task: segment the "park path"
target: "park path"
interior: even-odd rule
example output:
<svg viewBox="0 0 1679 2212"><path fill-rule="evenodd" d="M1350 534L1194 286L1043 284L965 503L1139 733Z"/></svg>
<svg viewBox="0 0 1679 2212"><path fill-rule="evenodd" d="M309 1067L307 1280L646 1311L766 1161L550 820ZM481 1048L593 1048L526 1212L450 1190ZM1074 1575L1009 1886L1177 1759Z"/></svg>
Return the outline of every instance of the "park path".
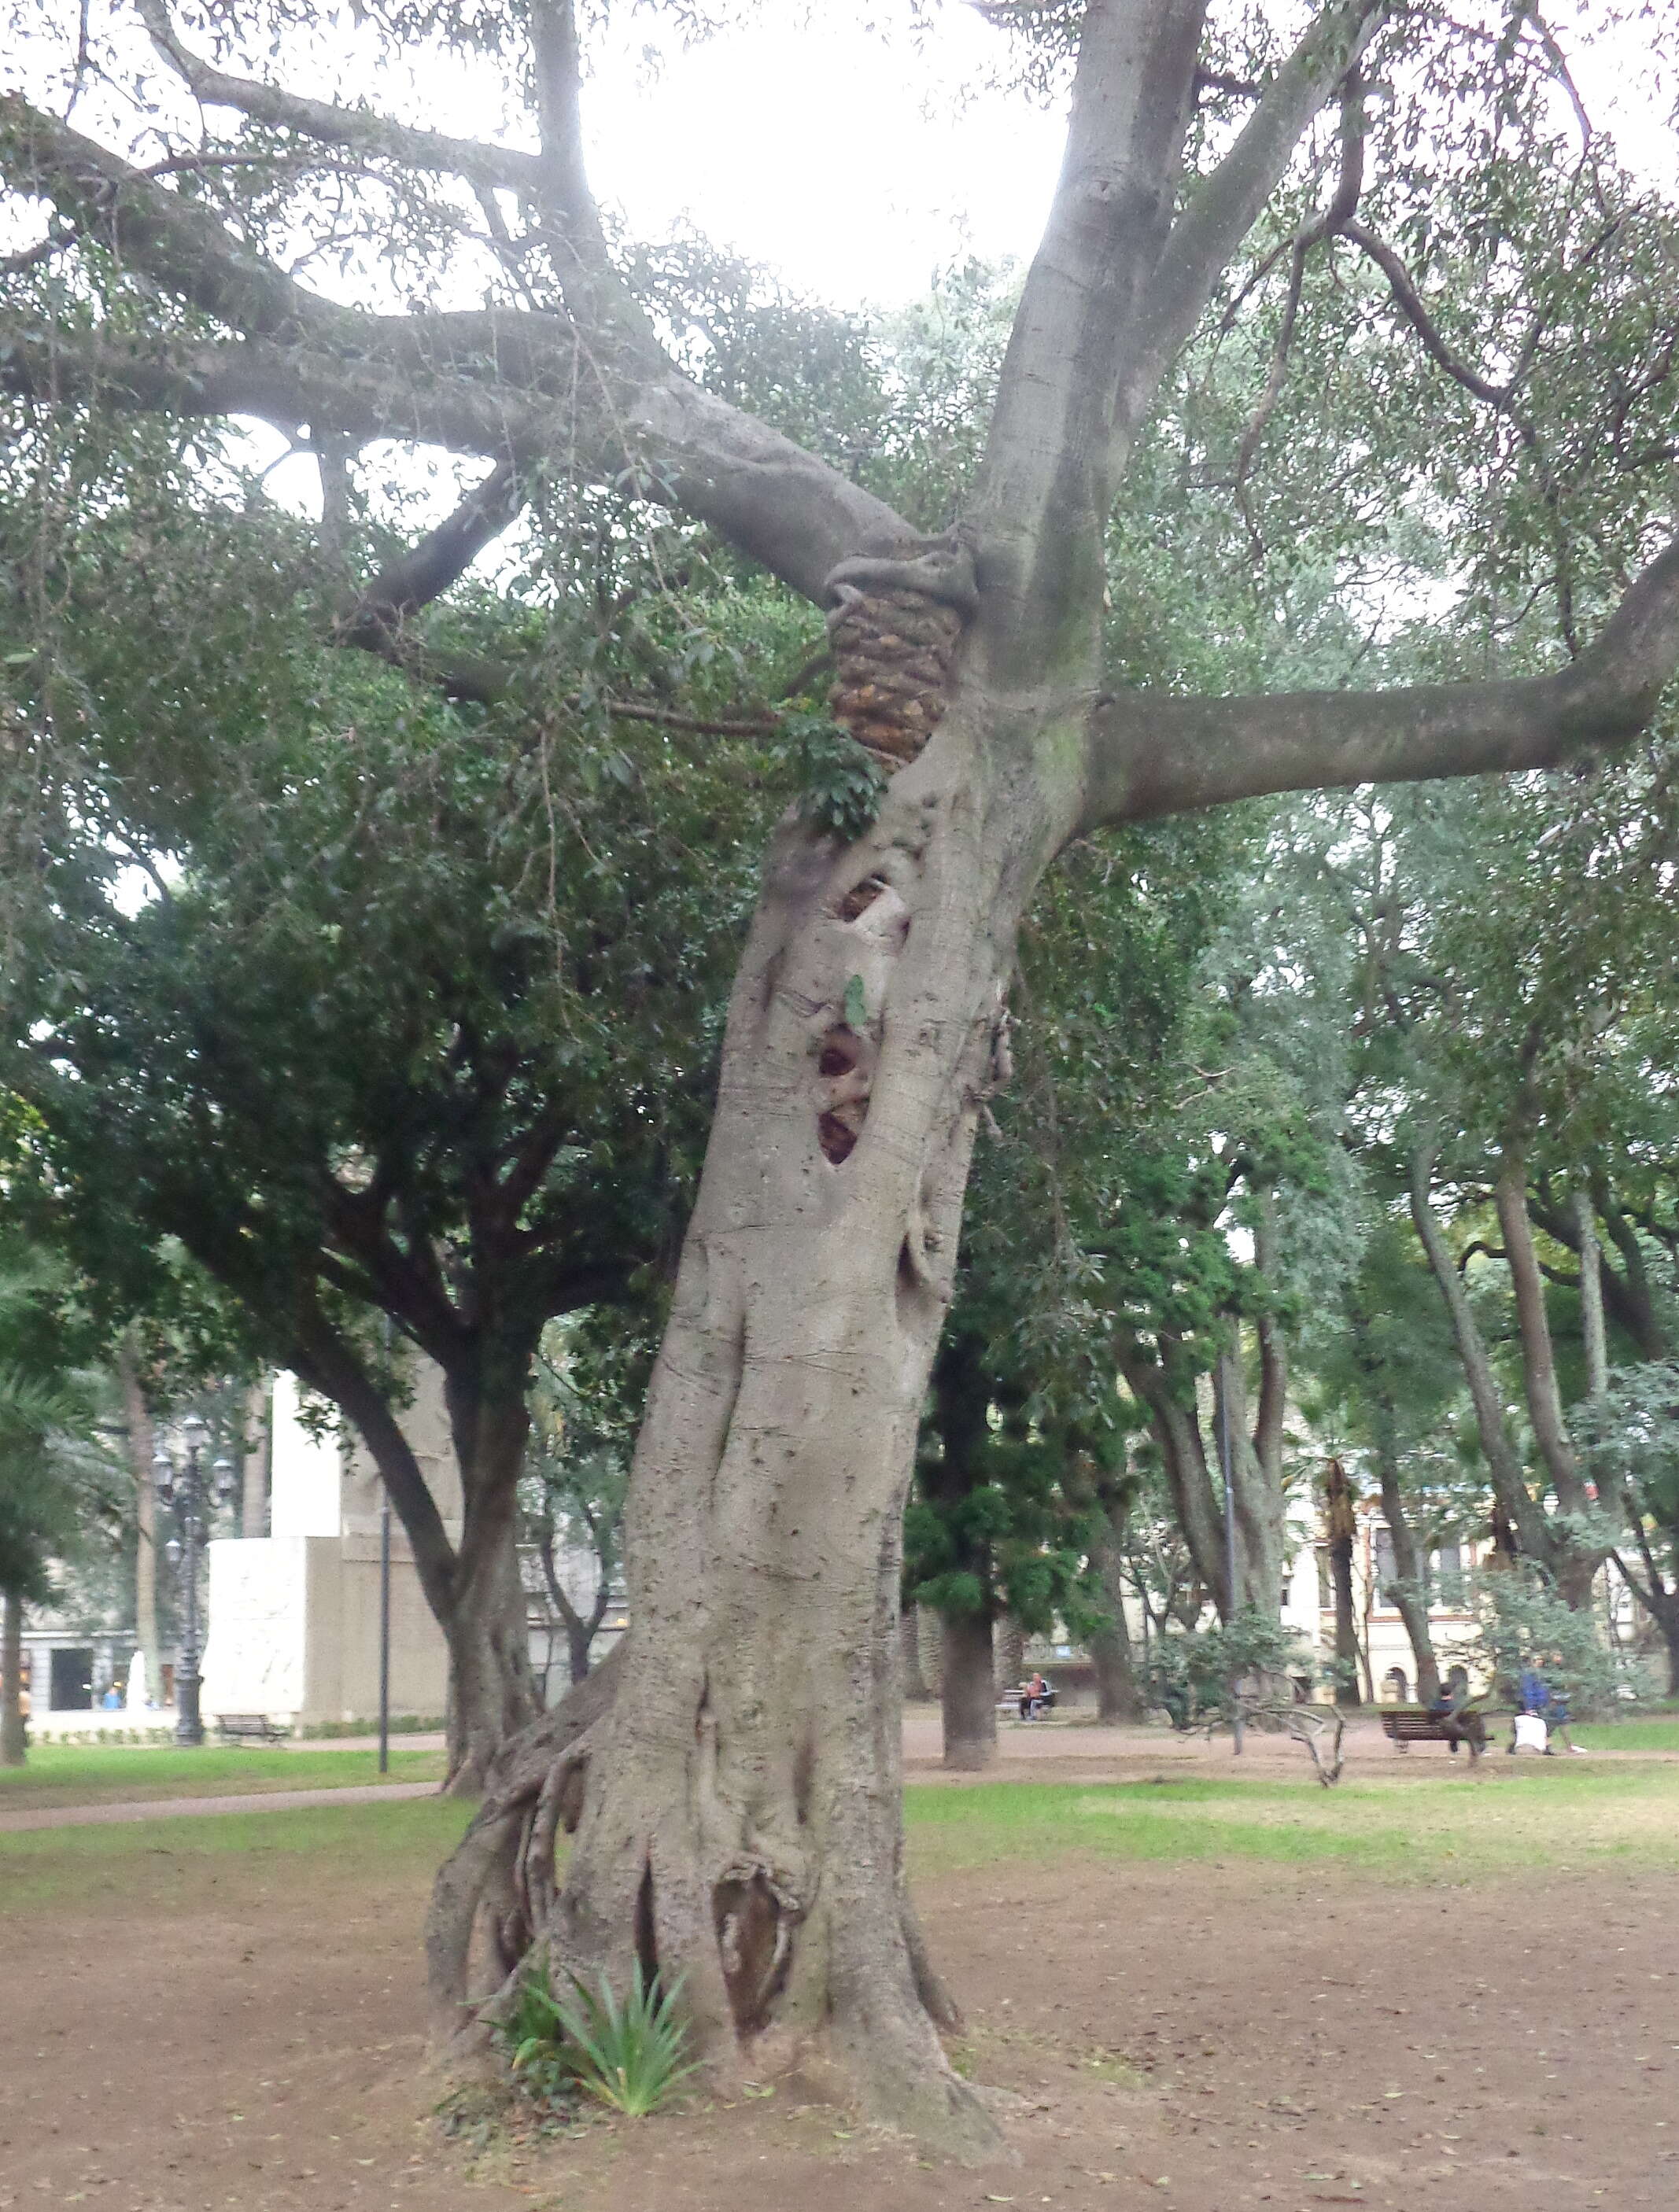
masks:
<svg viewBox="0 0 1679 2212"><path fill-rule="evenodd" d="M438 1795L438 1783L433 1782L346 1786L199 1797L182 1797L0 1811L0 1834L75 1826L131 1822L158 1819L193 1818L244 1812L289 1810L320 1805L361 1805L392 1799L410 1799Z"/></svg>

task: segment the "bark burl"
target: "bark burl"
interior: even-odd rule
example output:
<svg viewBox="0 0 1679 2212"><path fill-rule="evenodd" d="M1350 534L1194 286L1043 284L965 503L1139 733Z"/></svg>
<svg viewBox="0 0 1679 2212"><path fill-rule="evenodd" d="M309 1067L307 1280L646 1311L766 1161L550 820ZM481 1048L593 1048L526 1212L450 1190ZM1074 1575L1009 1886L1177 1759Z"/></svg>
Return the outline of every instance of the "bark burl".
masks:
<svg viewBox="0 0 1679 2212"><path fill-rule="evenodd" d="M139 0L155 42L208 111L331 149L339 169L386 163L454 178L517 211L554 283L479 309L380 316L312 293L172 176L145 173L21 99L0 100L0 153L9 180L93 235L116 264L192 309L183 335L148 346L119 325L4 331L0 379L46 405L104 402L175 416L246 415L346 439L419 439L520 468L577 471L674 506L833 616L837 712L892 773L877 822L849 848L788 824L777 838L733 1000L712 1141L634 1469L624 1551L634 1632L627 1649L492 1763L484 1809L440 1881L429 1936L435 1995L448 2024L471 2021L467 1939L477 1919L501 1974L538 1942L586 1974L642 1960L684 1981L701 2051L725 2080L819 2037L881 2115L971 2155L995 2142L993 2121L946 2063L936 2029L951 2017L908 1906L899 1832L898 1533L918 1415L949 1293L975 1115L1001 1070L998 1024L1019 923L1042 874L1070 839L1097 828L1287 789L1547 766L1644 727L1679 651L1679 552L1659 556L1593 643L1552 677L1380 692L1189 699L1116 690L1101 664L1105 526L1134 438L1162 380L1324 103L1342 97L1342 179L1308 243L1397 263L1358 222L1358 63L1390 12L1384 0L1329 0L1199 174L1185 161L1207 41L1198 0L1091 0L1082 11L1065 161L1043 241L1025 284L974 492L951 536L931 544L845 476L679 374L615 265L583 177L576 30L565 0L528 0L538 151L470 143L233 74L186 46L161 0ZM404 599L404 619L461 572L444 530ZM1412 346L1423 302L1398 272L1396 345ZM557 1893L553 1838L575 1822L575 1844Z"/></svg>

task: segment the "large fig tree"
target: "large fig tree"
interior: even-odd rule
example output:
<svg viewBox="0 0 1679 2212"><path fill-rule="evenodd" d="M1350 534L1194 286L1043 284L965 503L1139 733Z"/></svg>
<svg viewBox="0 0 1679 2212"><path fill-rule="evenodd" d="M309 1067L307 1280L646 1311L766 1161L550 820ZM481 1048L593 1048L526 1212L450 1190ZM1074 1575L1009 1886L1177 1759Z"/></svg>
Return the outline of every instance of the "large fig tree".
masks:
<svg viewBox="0 0 1679 2212"><path fill-rule="evenodd" d="M897 513L837 442L802 444L735 401L739 379L660 311L656 263L630 250L591 199L581 151L585 72L570 0L423 8L368 0L355 14L394 50L387 106L362 70L343 99L282 82L290 35L327 21L307 0L224 0L197 37L161 0L135 0L155 52L137 52L132 17L86 19L88 58L0 102L0 165L15 193L45 206L7 267L19 301L0 337L0 377L33 421L98 403L191 422L254 416L313 449L330 490L374 441L483 457L489 482L384 596L343 618L342 635L419 665L420 615L536 482L605 485L687 518L699 544L757 565L826 617L833 714L885 773L879 806L789 820L773 842L729 1016L712 1138L634 1466L625 1534L633 1636L544 1732L502 1754L480 1820L439 1886L430 1957L445 2011L467 1997L467 1929L484 1903L504 1969L534 1940L581 1971L679 1972L701 2049L724 2078L819 2034L877 2111L952 2146L983 2148L993 2123L945 2062L936 2027L950 2016L906 1895L900 1840L897 1668L900 1525L919 1414L948 1299L975 1121L1009 1067L1003 1015L1020 921L1057 854L1108 826L1301 787L1549 769L1643 730L1679 655L1679 556L1658 469L1672 453L1672 234L1570 113L1573 85L1552 35L1525 9L1334 0L1317 9L1140 0L988 6L1002 48L1068 106L1065 157L1041 246L1025 276L978 458L954 519ZM1335 456L1427 529L1457 501L1496 508L1502 562L1465 568L1475 648L1444 647L1428 686L1217 696L1116 682L1104 617L1143 606L1110 571L1108 518L1162 386L1208 314L1232 331L1256 312L1272 364L1228 493L1260 543L1267 448L1311 453L1311 392L1335 374L1368 375L1369 432ZM397 114L426 43L473 39L498 55L528 118L522 143L482 143ZM1396 488L1381 410L1395 427L1438 410L1439 467ZM1406 572L1397 514L1390 569L1366 568L1367 675L1381 676L1383 624L1420 611L1379 596ZM1524 645L1524 594L1556 597L1567 649L1548 665ZM1528 398L1548 377L1573 395L1560 440L1541 438ZM576 1838L557 1891L551 1840L563 1817ZM144 82L144 106L106 104L107 86Z"/></svg>

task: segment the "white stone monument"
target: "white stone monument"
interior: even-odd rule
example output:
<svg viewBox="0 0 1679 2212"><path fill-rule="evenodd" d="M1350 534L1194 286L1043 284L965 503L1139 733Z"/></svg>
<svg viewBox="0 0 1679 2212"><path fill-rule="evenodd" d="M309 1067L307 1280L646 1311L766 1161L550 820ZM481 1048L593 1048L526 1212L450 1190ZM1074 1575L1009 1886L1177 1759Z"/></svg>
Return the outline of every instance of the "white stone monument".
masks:
<svg viewBox="0 0 1679 2212"><path fill-rule="evenodd" d="M210 1544L209 1637L203 1661L202 1709L212 1730L217 1713L258 1713L295 1723L375 1722L378 1710L381 1486L363 1447L346 1449L329 1435L313 1434L301 1418L301 1395L295 1377L281 1373L273 1383L271 1530L267 1537L218 1539ZM391 1710L395 1717L440 1716L446 1704L447 1657L443 1638L428 1607L400 1522L392 1521L391 1585ZM427 1362L419 1370L412 1404L398 1415L453 1542L459 1540L460 1496L437 1370Z"/></svg>

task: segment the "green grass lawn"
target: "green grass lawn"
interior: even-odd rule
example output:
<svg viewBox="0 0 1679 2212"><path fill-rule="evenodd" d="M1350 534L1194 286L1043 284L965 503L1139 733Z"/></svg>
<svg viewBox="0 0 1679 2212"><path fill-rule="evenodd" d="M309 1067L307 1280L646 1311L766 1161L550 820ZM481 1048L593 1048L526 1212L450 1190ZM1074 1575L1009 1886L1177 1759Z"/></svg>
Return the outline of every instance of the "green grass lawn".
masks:
<svg viewBox="0 0 1679 2212"><path fill-rule="evenodd" d="M473 1808L459 1799L428 1797L376 1805L331 1806L30 1831L0 1834L0 1912L69 1906L92 1912L113 1905L125 1911L250 1909L271 1887L283 1884L294 1893L305 1883L312 1893L334 1881L410 1886L417 1895L461 1834Z"/></svg>
<svg viewBox="0 0 1679 2212"><path fill-rule="evenodd" d="M203 1746L80 1747L43 1744L33 1747L21 1768L0 1768L0 1808L223 1795L271 1790L339 1787L378 1783L375 1752ZM392 1748L389 1781L407 1783L441 1778L444 1762L441 1751Z"/></svg>
<svg viewBox="0 0 1679 2212"><path fill-rule="evenodd" d="M1576 1741L1592 1748L1679 1752L1679 1716L1667 1718L1644 1718L1609 1723L1582 1724L1572 1731Z"/></svg>
<svg viewBox="0 0 1679 2212"><path fill-rule="evenodd" d="M1377 1881L1459 1882L1534 1870L1679 1870L1679 1764L1506 1759L1493 1753L1474 1779L1461 1762L1434 1775L1352 1777L1329 1792L1307 1779L1214 1775L1118 1784L1068 1783L911 1786L905 1796L910 1871L922 1879L960 1869L1086 1852L1121 1859L1335 1865ZM0 1834L0 1909L121 1899L137 1909L218 1896L233 1907L273 1884L374 1879L423 1885L459 1834L471 1808L456 1800L430 1799ZM357 1778L362 1754L323 1754L347 1780ZM274 1753L285 1778L307 1769L306 1755ZM116 1759L119 1753L64 1753L65 1759Z"/></svg>
<svg viewBox="0 0 1679 2212"><path fill-rule="evenodd" d="M1464 1761L1434 1778L1349 1778L1330 1791L1307 1781L1200 1778L1120 1784L1003 1784L910 1789L906 1808L912 1869L927 1872L1073 1850L1150 1860L1244 1859L1293 1864L1329 1863L1390 1881L1457 1881L1540 1867L1570 1871L1609 1864L1679 1870L1679 1765L1505 1759L1493 1753L1473 1779Z"/></svg>

